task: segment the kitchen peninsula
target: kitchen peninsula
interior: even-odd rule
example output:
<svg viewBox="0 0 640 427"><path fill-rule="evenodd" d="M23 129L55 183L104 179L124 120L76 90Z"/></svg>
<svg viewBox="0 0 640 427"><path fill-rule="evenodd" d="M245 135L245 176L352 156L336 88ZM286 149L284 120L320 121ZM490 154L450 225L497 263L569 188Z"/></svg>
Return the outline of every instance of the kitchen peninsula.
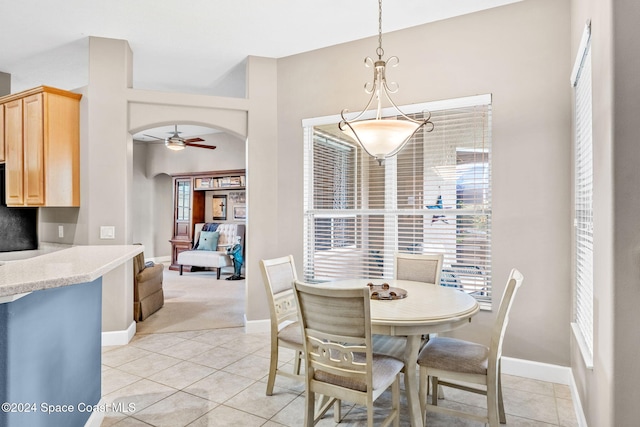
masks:
<svg viewBox="0 0 640 427"><path fill-rule="evenodd" d="M0 426L84 426L94 410L98 412L101 390L102 276L130 260L145 248L140 245L106 245L102 246L75 246L32 258L8 262L0 266L0 401L3 405L0 414Z"/></svg>

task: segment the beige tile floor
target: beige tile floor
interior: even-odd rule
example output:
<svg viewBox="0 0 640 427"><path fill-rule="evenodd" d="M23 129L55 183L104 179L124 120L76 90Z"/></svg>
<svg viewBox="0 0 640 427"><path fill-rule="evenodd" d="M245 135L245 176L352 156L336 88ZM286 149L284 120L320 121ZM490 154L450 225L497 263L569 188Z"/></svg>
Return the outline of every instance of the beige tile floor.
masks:
<svg viewBox="0 0 640 427"><path fill-rule="evenodd" d="M303 425L304 391L302 385L292 380L278 377L273 396L265 396L266 381L269 359L269 338L267 334L245 334L243 327L180 332L139 334L126 346L104 348L102 356L103 373L102 390L103 400L115 410L106 414L102 426L158 426L177 427L182 426L297 427ZM503 381L508 426L577 426L568 386L505 375ZM475 411L482 411L483 397L445 388L446 399L441 404L462 407ZM366 426L366 413L363 408L343 403L343 420L340 426ZM437 427L478 426L482 424L430 413L427 420L429 426ZM383 411L390 406L389 401L384 394L375 405ZM329 412L318 426L336 426ZM294 353L284 353L279 360L283 364L290 364ZM409 426L404 405L401 426Z"/></svg>

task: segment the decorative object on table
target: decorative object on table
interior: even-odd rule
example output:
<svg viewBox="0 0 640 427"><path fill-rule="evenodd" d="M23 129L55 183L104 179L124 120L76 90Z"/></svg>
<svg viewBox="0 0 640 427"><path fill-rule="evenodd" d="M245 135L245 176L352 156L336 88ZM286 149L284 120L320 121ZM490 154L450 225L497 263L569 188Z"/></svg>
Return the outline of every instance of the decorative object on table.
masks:
<svg viewBox="0 0 640 427"><path fill-rule="evenodd" d="M370 289L370 298L376 300L392 300L406 298L408 294L407 291L401 288L391 287L388 283L384 283L380 285L375 285L372 283L368 283L367 285Z"/></svg>
<svg viewBox="0 0 640 427"><path fill-rule="evenodd" d="M422 112L426 118L422 120L416 120L405 115L391 99L390 94L398 91L398 85L393 81L390 88L385 75L385 68L388 63L395 67L400 62L396 56L391 57L386 61L382 59L384 52L382 45L382 0L379 0L378 21L378 47L376 51L378 58L375 62L371 57L365 58L365 66L374 68L374 74L373 83L365 85L365 92L371 95L369 101L362 111L351 120L347 120L345 116L347 109L342 110L341 115L342 119L338 125L339 129L359 143L363 149L381 165L385 158L393 156L398 153L418 130L424 128L425 132L433 131L434 125L430 120L431 114L427 111ZM382 119L382 93L398 113L398 118ZM368 109L372 104L375 98L376 106L375 118L367 118Z"/></svg>
<svg viewBox="0 0 640 427"><path fill-rule="evenodd" d="M217 195L212 198L212 204L213 220L227 220L227 195Z"/></svg>
<svg viewBox="0 0 640 427"><path fill-rule="evenodd" d="M242 253L243 249L241 243L236 243L231 247L227 248L227 254L232 260L234 267L234 274L225 280L241 280L245 278L241 276L241 268L244 263L244 259Z"/></svg>

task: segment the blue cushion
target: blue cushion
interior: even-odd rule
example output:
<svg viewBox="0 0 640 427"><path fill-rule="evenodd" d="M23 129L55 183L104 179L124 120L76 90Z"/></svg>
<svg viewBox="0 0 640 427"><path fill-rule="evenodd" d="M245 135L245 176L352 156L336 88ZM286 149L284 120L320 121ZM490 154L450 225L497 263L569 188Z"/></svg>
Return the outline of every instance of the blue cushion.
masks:
<svg viewBox="0 0 640 427"><path fill-rule="evenodd" d="M197 248L199 250L205 250L216 251L217 249L219 237L219 232L202 231L200 234L199 240Z"/></svg>

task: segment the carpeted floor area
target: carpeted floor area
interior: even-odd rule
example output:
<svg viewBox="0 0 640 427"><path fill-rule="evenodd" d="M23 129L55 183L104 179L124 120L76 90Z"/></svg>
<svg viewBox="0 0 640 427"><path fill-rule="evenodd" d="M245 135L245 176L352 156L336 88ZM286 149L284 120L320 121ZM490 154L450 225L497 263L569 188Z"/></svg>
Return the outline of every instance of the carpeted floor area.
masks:
<svg viewBox="0 0 640 427"><path fill-rule="evenodd" d="M142 334L204 330L237 327L242 327L244 323L245 280L228 281L224 279L229 275L223 275L220 280L216 280L216 271L185 272L181 277L177 271L168 270L168 265L165 265L163 284L165 300L164 306L158 311L136 325L138 334Z"/></svg>

